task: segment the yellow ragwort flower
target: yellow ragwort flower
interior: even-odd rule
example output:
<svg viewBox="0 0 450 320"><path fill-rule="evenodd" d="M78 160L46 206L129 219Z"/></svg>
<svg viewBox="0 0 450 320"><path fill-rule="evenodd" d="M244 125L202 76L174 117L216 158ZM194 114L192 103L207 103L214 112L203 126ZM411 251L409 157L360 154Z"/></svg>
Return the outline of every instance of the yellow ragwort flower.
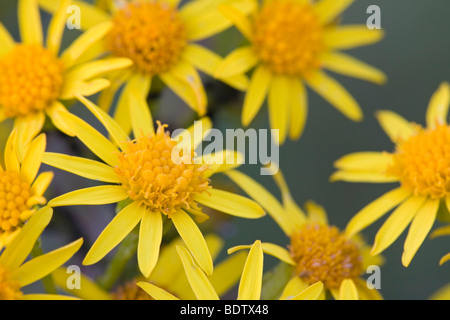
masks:
<svg viewBox="0 0 450 320"><path fill-rule="evenodd" d="M58 7L50 22L45 44L37 0L18 0L18 11L19 29L22 42L16 43L4 26L0 22L0 121L10 118L15 119L15 126L21 128L27 133L23 135L24 141L37 135L43 128L46 113L56 128L67 134L72 135L69 129L58 115L60 111L67 109L62 102L75 98L74 94L90 95L95 94L110 85L109 81L98 77L105 72L125 68L131 65L131 61L127 59L107 59L96 61L88 61L86 52L111 29L111 23L104 23L87 31L78 38L67 48L60 53L62 36L66 23L66 5ZM64 5L70 1L63 1Z"/></svg>
<svg viewBox="0 0 450 320"><path fill-rule="evenodd" d="M70 297L53 294L24 294L21 289L43 278L58 268L71 258L79 249L84 241L81 238L65 246L31 259L26 260L37 240L45 228L50 223L52 216L52 209L48 207L44 207L34 214L10 244L3 251L0 255L0 300L40 300L73 299Z"/></svg>
<svg viewBox="0 0 450 320"><path fill-rule="evenodd" d="M219 33L232 25L218 10L218 4L227 3L245 12L250 12L254 6L253 0L193 0L179 7L181 0L136 0L116 2L108 0L106 6L109 10L104 11L97 7L80 1L73 1L89 19L85 25L90 26L107 21L111 22L113 26L106 38L100 50L112 56L130 58L135 65L131 72L117 73L110 90L106 90L99 99L99 106L105 109L109 108L112 100L118 89L125 83L124 92L133 88L143 97L147 97L153 78L157 77L200 116L206 115L207 98L198 70L210 75L214 73L221 61L221 57L205 47L195 43ZM115 113L115 119L126 131L131 128L128 109L130 107L127 99L120 98ZM248 78L240 74L235 76L220 78L226 83L240 90L246 90ZM54 11L58 2L54 0L38 0L43 8L49 11Z"/></svg>
<svg viewBox="0 0 450 320"><path fill-rule="evenodd" d="M385 75L380 71L338 50L349 49L378 42L384 34L382 30L371 30L362 25L337 26L333 21L355 0L322 0L318 1L302 0L267 0L249 17L242 12L230 6L221 6L222 13L232 21L249 42L247 46L236 49L226 57L214 74L218 77L230 77L254 69L244 101L242 116L243 126L249 125L260 109L267 95L268 98L268 110L271 129L279 129L279 142L283 143L288 135L292 139L298 139L303 131L307 116L307 94L304 86L304 82L346 116L355 121L360 121L363 115L358 103L338 82L326 74L323 69L377 83L385 83Z"/></svg>
<svg viewBox="0 0 450 320"><path fill-rule="evenodd" d="M261 241L257 240L253 245L249 246L250 250L245 262L240 279L237 300L260 300L261 296L263 271L263 249ZM212 279L207 277L203 271L199 268L190 252L184 246L176 246L190 285L195 294L195 297L199 300L219 300L219 296L212 282ZM295 291L290 288L289 293L292 295L286 296L286 299L299 300L315 300L322 294L323 285L320 281L306 288L302 288L301 290ZM156 300L175 300L179 299L168 292L148 282L139 282L138 285Z"/></svg>
<svg viewBox="0 0 450 320"><path fill-rule="evenodd" d="M370 183L399 182L400 186L385 194L365 207L354 216L347 226L347 234L354 234L370 225L394 208L396 208L377 232L372 250L373 255L380 253L391 245L411 223L404 245L402 264L408 266L432 227L441 208L447 217L450 206L450 157L448 148L450 141L450 127L447 123L447 116L450 100L450 84L443 82L431 99L426 114L426 127L406 121L403 117L391 111L378 111L377 116L381 126L395 145L395 152L357 152L344 156L335 162L335 167L339 170L331 176L331 181L366 182Z"/></svg>
<svg viewBox="0 0 450 320"><path fill-rule="evenodd" d="M73 191L51 200L48 206L83 205L95 205L119 202L125 200L132 202L119 212L104 230L92 247L84 260L84 264L93 264L100 260L140 223L138 254L139 268L145 276L149 276L158 259L164 216L172 221L179 234L207 274L212 274L213 267L211 257L200 230L189 214L204 220L207 216L202 211L199 204L236 216L248 218L259 218L265 214L264 210L251 199L211 187L209 178L215 173L228 170L239 165L236 153L224 151L215 155L207 154L195 157L194 151L211 125L210 119L204 119L178 135L171 137L165 125L159 124L156 132L153 127L153 121L145 100L137 95L129 94L134 107L130 109L135 140L131 140L114 120L98 107L83 97L79 96L80 101L102 122L111 137L111 142L86 122L69 113L61 114L77 137L96 155L106 163L93 160L52 153L46 153L42 162L93 180L107 182L112 184ZM178 163L171 158L177 147L185 160ZM211 164L219 156L223 156L223 164Z"/></svg>
<svg viewBox="0 0 450 320"><path fill-rule="evenodd" d="M4 167L0 166L0 250L9 243L18 234L25 223L37 210L37 205L42 205L46 203L46 199L43 196L53 178L53 172L48 172L38 173L46 146L46 138L44 133L32 140L30 144L24 147L24 155L22 159L18 155L18 135L16 129L12 131L7 140L4 152Z"/></svg>
<svg viewBox="0 0 450 320"><path fill-rule="evenodd" d="M182 240L179 237L161 248L161 254L156 265L149 278L139 277L119 285L111 292L107 292L97 284L87 277L82 275L80 285L81 289L69 289L66 284L69 276L64 268L59 269L52 274L54 281L62 290L67 291L77 297L87 300L144 300L161 299L160 295L154 298L140 288L136 283L143 282L148 283L148 286L160 288L181 300L192 300L196 298L195 294L190 286L177 252L177 247L182 245ZM221 296L228 292L238 281L247 255L242 251L241 254L234 255L222 261L216 265L213 273L209 280L212 284L218 296ZM214 261L223 248L223 240L214 234L209 234L204 237Z"/></svg>
<svg viewBox="0 0 450 320"><path fill-rule="evenodd" d="M282 204L268 191L256 181L239 171L231 170L225 174L244 190L247 194L261 205L282 229L290 241L287 249L271 243L263 243L262 247L265 253L273 255L282 261L294 267L294 274L286 288L306 288L310 285L319 282L323 283L325 290L331 292L334 298L346 300L353 299L381 299L380 294L374 289L370 291L361 276L369 265L380 265L383 261L380 256L370 257L369 248L359 235L350 235L329 224L326 212L322 207L309 200L306 205L306 214L294 201L282 174L278 172L274 177L282 193ZM232 249L233 251L249 246L240 246Z"/></svg>

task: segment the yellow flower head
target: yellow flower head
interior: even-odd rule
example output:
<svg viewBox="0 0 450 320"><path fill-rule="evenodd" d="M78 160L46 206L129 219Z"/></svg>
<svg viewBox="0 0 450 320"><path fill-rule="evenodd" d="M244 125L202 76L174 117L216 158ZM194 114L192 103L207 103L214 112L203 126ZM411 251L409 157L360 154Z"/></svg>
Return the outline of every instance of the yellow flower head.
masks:
<svg viewBox="0 0 450 320"><path fill-rule="evenodd" d="M267 95L269 116L271 128L279 130L278 142L283 143L288 135L292 140L301 137L306 121L307 113L307 94L303 83L305 83L351 120L360 121L363 115L358 103L337 81L327 75L322 69L326 69L346 75L382 84L386 79L382 72L352 57L337 51L370 44L379 41L383 35L382 30L370 30L364 25L340 26L333 22L354 0L322 0L318 1L298 0L266 0L248 17L236 8L225 4L220 7L221 12L232 21L249 42L247 46L236 49L227 56L215 72L216 77L232 77L253 69L250 81L244 101L242 116L242 124L248 126L258 113Z"/></svg>
<svg viewBox="0 0 450 320"><path fill-rule="evenodd" d="M57 6L49 26L45 44L37 0L18 0L18 11L19 29L22 42L17 44L0 22L0 89L0 121L10 118L14 119L16 127L26 131L25 135L20 134L25 140L21 143L27 143L27 138L33 137L41 131L47 114L56 128L67 134L73 135L62 120L58 116L58 112L66 109L63 102L74 98L75 94L92 95L109 86L109 81L98 77L108 71L126 68L131 65L131 61L127 59L107 59L99 61L89 61L85 54L96 42L102 39L111 28L111 24L101 24L86 32L60 53L61 42L66 22L66 7L71 1L67 0L61 1L61 5Z"/></svg>
<svg viewBox="0 0 450 320"><path fill-rule="evenodd" d="M274 178L281 190L283 202L281 203L261 185L248 176L238 171L234 170L226 173L229 177L266 210L282 229L291 241L287 249L271 243L262 243L263 251L274 256L293 267L293 276L285 290L296 288L306 288L320 282L337 299L377 299L382 298L376 290L369 290L361 277L368 265L379 265L383 262L380 256L370 257L369 248L359 235L352 235L341 231L336 227L329 224L326 212L322 207L309 200L305 205L306 213L294 202L284 178L280 172L275 174Z"/></svg>
<svg viewBox="0 0 450 320"><path fill-rule="evenodd" d="M32 216L37 209L37 205L45 204L46 200L43 196L53 177L53 172L44 172L38 175L39 170L46 145L46 138L44 134L40 135L33 140L24 148L24 154L22 160L19 156L18 152L18 139L17 130L13 130L7 141L4 154L5 158L5 167L0 166L0 249L8 244L17 234L21 229L26 221Z"/></svg>
<svg viewBox="0 0 450 320"><path fill-rule="evenodd" d="M83 120L69 113L62 113L61 116L78 138L106 164L93 160L52 153L46 153L42 162L90 179L107 182L112 184L77 190L53 199L49 202L48 206L83 205L95 205L120 202L124 200L128 203L105 229L86 256L84 264L93 264L100 260L140 223L139 235L138 260L140 269L145 277L149 276L158 259L163 227L163 216L171 220L183 240L193 253L202 269L208 274L212 273L213 267L211 257L200 230L190 215L202 221L207 217L198 205L203 205L236 216L248 218L259 218L265 214L264 210L252 200L229 192L212 188L209 183L209 179L214 173L228 170L239 165L237 159L239 155L233 152L222 151L223 164L213 165L205 165L213 158L212 154L196 157L194 151L211 125L210 119L205 118L178 135L170 137L161 123L155 132L152 118L145 100L132 93L128 97L134 106L130 110L135 140L130 139L120 126L106 113L83 97L77 97L103 124L111 136L109 140ZM178 164L173 158L175 144L183 159L189 159ZM225 158L233 157L234 161L226 163ZM200 131L202 135L189 134Z"/></svg>
<svg viewBox="0 0 450 320"><path fill-rule="evenodd" d="M396 208L376 234L374 246L372 252L376 254L381 252L391 245L410 224L408 235L405 241L402 262L404 266L408 266L434 224L441 206L446 216L450 207L450 160L448 150L450 139L450 128L447 122L447 115L450 102L450 86L444 81L430 100L426 115L426 127L408 122L396 113L389 111L381 111L376 114L382 127L396 146L394 152L359 152L347 155L336 161L335 165L338 170L331 177L332 181L339 180L353 182L399 182L400 186L382 196L368 205L355 215L349 223L347 229L348 234L357 233L377 220L393 208Z"/></svg>
<svg viewBox="0 0 450 320"><path fill-rule="evenodd" d="M37 294L23 294L22 288L43 278L58 268L71 258L79 249L83 242L82 238L62 247L29 260L26 260L34 246L36 241L50 221L52 216L52 208L44 207L34 214L12 242L0 253L0 300L13 300L30 299L34 300L47 299L69 299L71 298L57 295Z"/></svg>
<svg viewBox="0 0 450 320"><path fill-rule="evenodd" d="M112 79L113 85L102 93L99 100L99 106L107 111L118 89L124 84L123 94L133 89L142 97L148 97L153 78L157 77L200 116L205 116L207 107L207 96L198 70L212 76L222 60L219 55L196 43L219 33L230 27L233 24L220 13L218 6L226 3L248 14L255 6L254 0L212 0L208 1L194 0L180 6L180 0L145 0L115 1L108 0L98 7L82 2L77 2L83 12L89 14L90 18L81 25L85 28L108 22L112 25L101 50L114 57L130 58L134 62L132 71L118 72ZM121 96L113 118L128 132L131 128L131 120L129 116L129 101ZM242 74L230 77L217 77L222 81L239 90L246 90L248 78ZM48 11L55 12L59 1L51 0L39 0L42 7Z"/></svg>

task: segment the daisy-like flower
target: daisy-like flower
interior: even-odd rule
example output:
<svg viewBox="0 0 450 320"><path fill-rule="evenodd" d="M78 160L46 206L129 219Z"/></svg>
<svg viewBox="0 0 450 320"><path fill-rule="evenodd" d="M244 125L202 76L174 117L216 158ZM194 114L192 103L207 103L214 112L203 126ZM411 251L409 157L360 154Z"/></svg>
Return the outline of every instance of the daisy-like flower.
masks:
<svg viewBox="0 0 450 320"><path fill-rule="evenodd" d="M38 205L43 205L47 202L43 196L53 177L53 172L43 172L38 175L42 159L46 146L46 139L45 134L41 134L30 142L24 149L24 158L18 157L18 135L15 128L9 136L4 151L4 167L0 166L0 250L9 243L19 232L28 219L35 213Z"/></svg>
<svg viewBox="0 0 450 320"><path fill-rule="evenodd" d="M305 288L319 281L323 284L326 291L331 293L335 299L381 299L380 295L376 289L370 290L361 276L369 265L381 265L383 261L381 256L369 256L370 248L359 235L350 235L329 224L326 212L322 207L309 200L305 207L306 213L295 203L281 172L274 175L275 180L281 190L283 203L281 203L268 191L261 185L250 177L237 170L232 170L225 173L226 175L262 206L281 228L289 239L291 243L286 248L270 243L262 243L262 247L265 253L270 254L289 265L293 266L293 276L287 287ZM233 251L249 246L241 246L231 249Z"/></svg>
<svg viewBox="0 0 450 320"><path fill-rule="evenodd" d="M0 300L25 300L70 299L72 298L53 294L24 294L21 289L45 277L65 263L78 251L84 240L79 239L65 246L26 261L25 261L32 250L37 240L52 218L52 209L48 207L44 207L34 214L12 242L3 251L0 256Z"/></svg>
<svg viewBox="0 0 450 320"><path fill-rule="evenodd" d="M41 130L45 121L45 115L48 115L55 127L70 136L71 132L59 116L59 111L66 110L63 102L74 98L76 94L89 95L94 94L109 86L109 81L98 77L103 73L131 66L131 60L123 58L94 61L87 60L85 53L111 29L111 23L103 23L87 31L60 53L61 40L66 23L66 8L70 1L63 1L52 18L49 26L45 44L38 5L36 0L18 0L18 11L19 29L22 42L17 44L0 21L0 121L10 118L14 119L16 127L22 128L25 133L20 135L25 143L28 139L37 135Z"/></svg>
<svg viewBox="0 0 450 320"><path fill-rule="evenodd" d="M88 26L110 20L113 26L105 40L102 50L116 57L125 57L130 59L135 63L132 72L120 73L112 80L111 90L106 90L100 99L99 104L101 108L108 108L117 90L126 82L123 93L133 87L142 96L147 98L153 78L157 77L189 106L201 116L205 115L207 106L207 98L198 70L210 75L214 73L221 61L221 57L203 46L194 43L212 36L224 30L232 25L217 9L219 4L227 3L236 8L245 12L251 12L255 4L253 0L214 0L206 1L200 0L190 1L179 8L180 0L134 0L130 1L107 1L111 10L103 11L96 7L82 2L74 1L85 15L89 15ZM126 131L130 128L129 107L128 100L120 98L115 113L115 119ZM248 83L247 77L240 75L220 78L226 83L240 90L245 90ZM41 6L50 11L54 11L58 1L52 0L40 0Z"/></svg>
<svg viewBox="0 0 450 320"><path fill-rule="evenodd" d="M182 300L190 300L195 299L195 295L190 286L177 252L176 248L182 244L182 240L177 238L162 248L160 257L152 273L149 278L139 277L118 286L111 292L106 291L93 281L86 276L82 276L80 283L80 289L68 289L66 284L69 276L64 268L59 269L52 274L55 284L77 297L87 300L151 300L152 298L136 284L143 281L150 284L155 287L162 288L166 291ZM241 254L233 255L217 264L212 275L209 279L213 285L218 296L221 296L229 291L238 281L245 262L246 256L245 252L241 252ZM223 240L214 234L209 234L204 237L213 258L215 260L223 248Z"/></svg>
<svg viewBox="0 0 450 320"><path fill-rule="evenodd" d="M331 181L366 182L370 183L399 182L400 186L393 189L366 206L353 217L347 226L346 232L351 235L356 233L375 222L392 209L396 208L377 232L372 250L372 254L378 254L390 246L401 234L410 225L404 245L402 264L408 266L429 232L433 226L440 208L448 217L450 205L450 157L448 151L448 147L450 140L450 127L446 121L450 99L450 87L448 83L442 83L431 99L426 114L426 127L406 121L403 117L391 111L381 111L376 114L381 126L395 145L395 152L357 152L344 156L335 162L335 167L339 170L331 176Z"/></svg>
<svg viewBox="0 0 450 320"><path fill-rule="evenodd" d="M288 135L292 139L298 139L303 131L307 116L307 96L304 83L320 95L351 120L360 121L363 115L359 105L351 95L335 80L322 70L326 69L342 74L378 83L385 83L385 75L380 71L352 57L337 51L370 44L379 41L383 35L383 30L370 30L364 25L337 26L334 21L354 0L322 0L318 1L300 0L270 0L264 2L250 17L230 6L222 6L221 10L236 26L250 43L246 46L237 49L226 57L214 74L218 77L228 77L245 72L254 68L244 102L242 113L242 125L248 126L260 109L267 95L270 124L272 128L279 130L279 142L283 143Z"/></svg>
<svg viewBox="0 0 450 320"><path fill-rule="evenodd" d="M101 234L84 259L84 264L92 264L98 262L140 223L138 251L138 264L144 276L148 277L157 262L162 235L163 216L172 221L179 234L207 274L211 276L213 269L212 259L200 230L190 214L203 221L207 216L202 211L200 204L231 215L247 218L259 218L266 214L258 204L248 198L211 187L209 178L216 172L226 171L239 165L238 155L233 152L222 151L223 165L213 162L220 154L207 154L196 157L194 151L211 125L210 120L199 121L192 127L176 136L171 137L165 126L158 123L158 128L154 131L152 118L144 98L129 94L133 107L130 111L133 126L134 140L130 139L116 122L106 113L83 97L79 96L80 101L102 122L111 137L111 141L81 119L69 113L62 114L64 120L79 139L96 155L105 162L52 153L46 153L42 162L93 180L107 182L111 184L74 191L51 200L48 206L85 205L96 205L120 202L126 200L131 203L120 211ZM179 152L184 160L178 163L172 159L172 154Z"/></svg>
<svg viewBox="0 0 450 320"><path fill-rule="evenodd" d="M239 286L237 300L259 300L261 297L263 269L263 251L261 241L257 240L250 248L241 276ZM189 250L182 246L176 246L189 282L198 300L219 300L219 296L210 280L205 274L202 269L198 267ZM304 290L296 292L288 298L295 300L315 300L321 295L323 287L323 283L319 282ZM170 293L147 282L139 282L138 285L156 300L176 300L178 298L170 294Z"/></svg>

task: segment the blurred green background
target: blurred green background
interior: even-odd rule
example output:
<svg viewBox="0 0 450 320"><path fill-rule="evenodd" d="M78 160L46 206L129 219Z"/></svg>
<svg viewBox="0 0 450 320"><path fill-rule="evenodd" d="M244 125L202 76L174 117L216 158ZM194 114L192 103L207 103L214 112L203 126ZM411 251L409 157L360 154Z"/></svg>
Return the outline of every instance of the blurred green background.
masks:
<svg viewBox="0 0 450 320"><path fill-rule="evenodd" d="M365 116L361 123L351 122L312 91L308 89L309 113L305 132L299 141L289 141L280 147L280 165L297 203L301 205L310 198L324 206L328 213L330 223L343 228L352 216L368 203L393 188L396 184L363 184L339 182L329 183L329 177L333 171L333 162L344 154L357 151L393 151L393 146L373 116L376 110L387 109L397 112L409 120L424 124L426 107L432 94L442 81L450 81L450 0L425 1L421 0L358 0L342 15L342 24L365 24L369 16L366 12L369 5L376 4L381 8L381 25L387 34L379 44L346 51L355 57L383 70L388 76L387 84L379 86L359 80L329 73L345 86L361 105ZM383 253L387 261L381 270L381 292L385 299L426 299L445 284L450 283L450 262L439 267L438 260L450 250L449 238L427 239L407 269L400 263L406 232ZM113 208L105 207L62 208L57 210L46 242L50 247L64 244L80 236L86 236L85 247L96 238L113 214ZM288 240L277 225L268 216L259 220L244 220L224 221L219 231L225 240L225 247L252 243L257 239L286 246ZM241 127L240 118L243 95L206 76L204 80L210 99L210 111L215 127L223 130ZM159 99L153 117L170 124L171 130L192 119L193 113L176 97L165 89ZM244 40L235 29L231 29L204 43L222 55L229 53ZM0 5L0 20L18 40L16 0L1 0ZM59 171L51 190L55 195L72 190L80 186L89 186L89 181ZM270 176L259 176L259 165L244 165L241 170L250 174L278 197L279 193ZM67 144L65 138L57 134L49 134L49 150L70 153L77 149L77 143ZM269 128L266 104L250 126L257 129ZM375 234L385 217L362 232L371 244ZM64 39L69 44L80 32L66 30ZM102 271L94 266L82 270L95 276ZM266 256L266 271L275 264L275 260ZM48 24L48 15L43 14L44 27ZM83 112L81 108L73 112Z"/></svg>

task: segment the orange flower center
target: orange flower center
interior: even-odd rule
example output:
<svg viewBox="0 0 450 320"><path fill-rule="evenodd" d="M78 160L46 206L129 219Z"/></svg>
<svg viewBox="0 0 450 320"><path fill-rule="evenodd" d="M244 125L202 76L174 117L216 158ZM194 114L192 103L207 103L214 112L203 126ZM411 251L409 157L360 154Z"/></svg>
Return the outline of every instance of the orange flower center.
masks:
<svg viewBox="0 0 450 320"><path fill-rule="evenodd" d="M22 296L22 292L20 290L20 286L17 282L13 280L10 273L7 269L0 265L0 300L17 300Z"/></svg>
<svg viewBox="0 0 450 320"><path fill-rule="evenodd" d="M297 1L287 0L289 1L271 1L266 3L257 15L254 24L254 33L253 46L255 51L260 58L269 68L273 72L277 74L295 76L305 76L320 67L319 55L323 50L323 29L319 22L311 4Z"/></svg>
<svg viewBox="0 0 450 320"><path fill-rule="evenodd" d="M290 252L292 257L297 264L296 269L297 274L308 283L311 284L321 280L328 289L338 288L344 279L356 279L362 274L362 259L358 246L348 238L335 227L317 224L306 224L296 233L291 238Z"/></svg>
<svg viewBox="0 0 450 320"><path fill-rule="evenodd" d="M172 161L172 149L176 146L178 142L172 140L168 132L165 132L165 126L159 125L156 134L152 136L143 136L134 140L129 143L127 150L119 154L119 166L115 169L128 193L131 199L145 205L151 210L159 211L162 213L170 215L180 208L197 208L196 204L193 200L193 195L201 193L209 187L209 180L203 177L203 172L207 170L207 166L193 163L189 164L182 163L177 164ZM192 160L195 154L193 150L190 156Z"/></svg>
<svg viewBox="0 0 450 320"><path fill-rule="evenodd" d="M417 195L426 196L436 199L450 195L450 127L445 125L440 125L434 129L425 129L419 126L416 127L416 134L407 140L398 144L395 152L393 155L393 165L388 169L388 173L393 175L399 177L402 186L411 190Z"/></svg>
<svg viewBox="0 0 450 320"><path fill-rule="evenodd" d="M159 74L165 72L177 62L183 49L184 49L187 43L186 33L184 25L175 9L164 3L157 1L135 1L128 4L114 15L113 20L113 27L107 38L109 47L116 56L127 57L133 61L137 69L148 74L153 75Z"/></svg>
<svg viewBox="0 0 450 320"><path fill-rule="evenodd" d="M32 113L38 112L43 110L50 106L58 97L61 91L63 82L63 64L49 50L37 45L20 45L15 46L13 50L0 59L0 105L7 117L26 116Z"/></svg>
<svg viewBox="0 0 450 320"><path fill-rule="evenodd" d="M23 181L18 173L5 171L0 173L0 235L5 232L12 232L18 228L20 228L29 216L30 206L31 189L29 183Z"/></svg>

